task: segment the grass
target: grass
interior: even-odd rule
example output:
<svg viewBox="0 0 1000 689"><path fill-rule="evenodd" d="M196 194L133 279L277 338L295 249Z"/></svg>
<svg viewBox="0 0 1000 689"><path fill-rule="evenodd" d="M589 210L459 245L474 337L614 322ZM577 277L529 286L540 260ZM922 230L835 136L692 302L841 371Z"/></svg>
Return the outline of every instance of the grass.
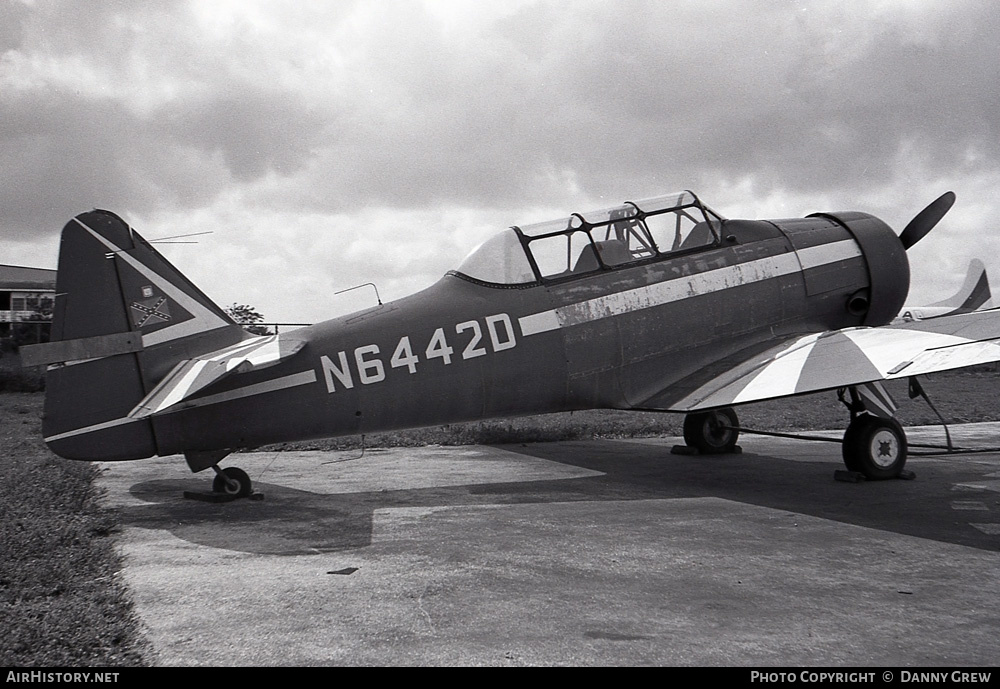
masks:
<svg viewBox="0 0 1000 689"><path fill-rule="evenodd" d="M45 383L44 376L44 366L24 367L20 366L20 357L16 353L0 347L0 392L36 392L43 391Z"/></svg>
<svg viewBox="0 0 1000 689"><path fill-rule="evenodd" d="M10 393L0 395L0 457L0 621L0 666L34 667L135 666L143 664L143 643L128 595L118 576L121 566L112 538L117 529L115 515L99 505L93 482L98 470L91 464L61 460L50 453L40 439L41 394Z"/></svg>
<svg viewBox="0 0 1000 689"><path fill-rule="evenodd" d="M118 574L122 566L114 547L114 537L118 529L114 513L101 507L94 483L98 470L91 464L61 460L50 453L40 439L41 393L4 393L0 397L0 665L27 667L135 666L144 664L146 648L129 597ZM683 417L678 415L600 410L468 423L367 436L367 447L517 443L601 437L615 438L680 435ZM923 385L949 422L1000 420L1000 376L991 366L932 376ZM761 430L838 429L845 427L847 413L830 392L739 407L742 426ZM905 426L938 423L934 414L923 404L908 400L905 382L888 385L901 407L899 415ZM268 449L346 449L360 446L358 437L274 446Z"/></svg>

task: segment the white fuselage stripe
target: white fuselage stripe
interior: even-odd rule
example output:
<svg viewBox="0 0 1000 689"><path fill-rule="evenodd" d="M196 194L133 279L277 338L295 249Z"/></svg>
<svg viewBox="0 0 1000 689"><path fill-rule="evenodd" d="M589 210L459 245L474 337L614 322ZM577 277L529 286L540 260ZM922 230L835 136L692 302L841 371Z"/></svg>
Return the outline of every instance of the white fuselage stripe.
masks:
<svg viewBox="0 0 1000 689"><path fill-rule="evenodd" d="M804 270L840 261L862 256L860 248L854 240L843 240L839 241L796 250Z"/></svg>
<svg viewBox="0 0 1000 689"><path fill-rule="evenodd" d="M190 400L183 406L175 410L168 410L164 413L170 413L194 407L219 403L285 389L315 382L318 378L315 370L311 369L299 373L265 381L244 387L199 398Z"/></svg>
<svg viewBox="0 0 1000 689"><path fill-rule="evenodd" d="M43 439L46 443L84 434L99 431L140 420L142 419L126 417L101 423L46 437Z"/></svg>
<svg viewBox="0 0 1000 689"><path fill-rule="evenodd" d="M853 239L839 241L724 267L611 294L518 318L522 335L527 336L633 312L795 273L803 270L862 256L860 249Z"/></svg>
<svg viewBox="0 0 1000 689"><path fill-rule="evenodd" d="M196 406L202 406L267 393L311 383L317 380L316 371L311 369L302 372L228 391L190 401L188 405L181 408L166 411L167 414ZM124 417L58 434L44 438L45 443L103 430L117 426L147 419L149 417Z"/></svg>

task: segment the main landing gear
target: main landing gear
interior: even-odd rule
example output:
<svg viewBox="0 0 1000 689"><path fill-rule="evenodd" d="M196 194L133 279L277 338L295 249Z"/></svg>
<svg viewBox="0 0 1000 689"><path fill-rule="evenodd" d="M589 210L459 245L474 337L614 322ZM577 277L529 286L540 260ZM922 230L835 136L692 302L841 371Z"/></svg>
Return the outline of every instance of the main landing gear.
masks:
<svg viewBox="0 0 1000 689"><path fill-rule="evenodd" d="M842 451L844 463L849 471L861 473L868 479L884 479L895 478L901 474L907 458L907 440L901 425L893 418L883 419L868 413L861 413L852 420L845 433L842 443Z"/></svg>
<svg viewBox="0 0 1000 689"><path fill-rule="evenodd" d="M894 416L897 406L878 382L844 388L837 394L850 412L851 420L841 442L843 459L847 472L837 471L838 480L856 481L865 478L872 480L913 477L912 472L903 472L909 450L905 432ZM719 454L739 452L739 447L736 443L741 430L736 412L729 407L688 414L684 421L684 438L686 445L675 447L673 452L684 454ZM831 440L827 438L811 438L781 433L743 430L747 432L817 440Z"/></svg>
<svg viewBox="0 0 1000 689"><path fill-rule="evenodd" d="M700 454L725 454L735 452L737 447L736 443L739 435L739 422L736 412L730 407L688 414L684 421L683 432L685 443Z"/></svg>
<svg viewBox="0 0 1000 689"><path fill-rule="evenodd" d="M855 476L859 474L870 480L877 480L903 477L908 449L906 435L901 425L894 417L897 407L889 394L880 383L869 383L838 390L838 397L849 411L851 419L842 441L842 455L847 470ZM911 381L911 387L918 385L915 381ZM912 473L908 472L908 478L912 478Z"/></svg>

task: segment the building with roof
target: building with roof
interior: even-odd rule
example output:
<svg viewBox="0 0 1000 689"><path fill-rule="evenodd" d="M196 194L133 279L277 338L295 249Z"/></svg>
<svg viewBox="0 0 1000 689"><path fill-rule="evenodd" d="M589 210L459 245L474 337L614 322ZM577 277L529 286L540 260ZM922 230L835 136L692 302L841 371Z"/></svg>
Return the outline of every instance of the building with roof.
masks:
<svg viewBox="0 0 1000 689"><path fill-rule="evenodd" d="M56 283L56 270L0 264L0 337L36 342L46 340L50 323Z"/></svg>

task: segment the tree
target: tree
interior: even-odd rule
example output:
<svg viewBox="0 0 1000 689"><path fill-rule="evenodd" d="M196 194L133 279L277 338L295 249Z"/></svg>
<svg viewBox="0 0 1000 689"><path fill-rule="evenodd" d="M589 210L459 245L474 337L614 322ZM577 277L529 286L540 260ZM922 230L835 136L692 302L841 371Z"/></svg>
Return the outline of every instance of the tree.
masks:
<svg viewBox="0 0 1000 689"><path fill-rule="evenodd" d="M259 313L252 307L248 305L235 303L223 310L235 321L242 326L249 332L256 335L269 335L273 334L268 328L260 324L265 320L263 315Z"/></svg>
<svg viewBox="0 0 1000 689"><path fill-rule="evenodd" d="M32 311L27 320L51 320L53 315L54 305L54 297L42 294L33 294L26 297L26 303L28 310Z"/></svg>

